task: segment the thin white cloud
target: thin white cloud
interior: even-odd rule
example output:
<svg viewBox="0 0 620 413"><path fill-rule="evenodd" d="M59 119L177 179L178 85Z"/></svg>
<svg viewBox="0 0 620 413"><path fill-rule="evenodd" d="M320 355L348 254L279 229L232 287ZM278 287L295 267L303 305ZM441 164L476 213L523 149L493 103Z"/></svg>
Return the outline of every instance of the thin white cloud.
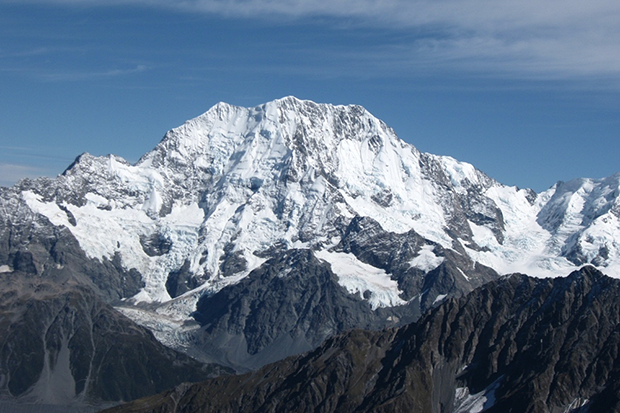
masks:
<svg viewBox="0 0 620 413"><path fill-rule="evenodd" d="M130 4L151 7L163 7L185 12L213 14L234 18L259 18L269 21L293 20L314 17L344 19L351 25L386 28L420 35L406 44L400 44L402 55L386 56L388 60L406 62L410 64L443 67L458 67L466 70L503 73L523 77L562 78L580 78L597 77L617 81L620 77L620 0L357 0L80 0L20 0L20 2L72 5L91 5L104 6ZM0 0L1 4L16 0Z"/></svg>
<svg viewBox="0 0 620 413"><path fill-rule="evenodd" d="M129 69L113 69L104 71L88 72L53 73L43 74L38 76L44 80L51 81L78 81L95 79L100 78L109 78L129 75L146 71L147 67L144 65L140 65Z"/></svg>

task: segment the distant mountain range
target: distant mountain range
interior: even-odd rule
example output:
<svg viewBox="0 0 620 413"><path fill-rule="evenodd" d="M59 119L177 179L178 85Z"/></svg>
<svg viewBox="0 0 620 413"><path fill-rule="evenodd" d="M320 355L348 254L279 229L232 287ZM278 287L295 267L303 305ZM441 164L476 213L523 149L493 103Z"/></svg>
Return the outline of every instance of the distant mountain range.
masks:
<svg viewBox="0 0 620 413"><path fill-rule="evenodd" d="M19 343L6 339L0 351L0 393L4 399L66 405L124 401L185 382L233 370L246 371L320 346L325 340L354 328L373 330L407 325L443 302L459 298L507 273L522 272L536 277L563 276L587 264L615 276L620 268L620 174L600 180L582 179L556 185L542 193L502 185L466 163L421 152L399 139L389 127L359 106L333 106L288 97L249 109L220 103L202 115L167 133L158 145L133 165L114 155L99 157L83 154L59 177L23 180L11 188L0 188L0 292L4 297L0 321L5 337L16 337L15 330L34 346L27 358ZM136 372L113 370L120 359L145 373L135 390L124 392L99 387L109 367L122 383ZM123 332L131 330L145 350L138 355L131 345L112 360L97 358L99 333L116 343L128 342ZM161 365L187 366L188 371L164 375L145 366L145 358L162 357ZM59 376L75 390L63 392L52 385ZM97 307L110 312L100 326Z"/></svg>

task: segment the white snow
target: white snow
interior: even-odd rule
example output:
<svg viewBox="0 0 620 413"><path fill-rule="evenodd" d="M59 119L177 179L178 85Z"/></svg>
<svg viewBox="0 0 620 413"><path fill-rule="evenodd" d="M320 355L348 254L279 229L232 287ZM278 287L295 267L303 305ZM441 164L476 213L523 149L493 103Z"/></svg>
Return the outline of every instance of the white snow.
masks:
<svg viewBox="0 0 620 413"><path fill-rule="evenodd" d="M460 162L453 158L448 156L436 156L435 158L441 161L444 166L452 184L457 191L463 193L467 193L467 187L473 184L480 184L480 176L476 171L473 165L464 162Z"/></svg>
<svg viewBox="0 0 620 413"><path fill-rule="evenodd" d="M444 300L447 296L447 294L439 294L435 299L433 302L433 306L434 305Z"/></svg>
<svg viewBox="0 0 620 413"><path fill-rule="evenodd" d="M589 403L589 399L584 399L579 397L575 399L565 408L564 413L569 413L581 408L585 406Z"/></svg>
<svg viewBox="0 0 620 413"><path fill-rule="evenodd" d="M188 345L196 333L200 330L200 326L196 323L188 323L186 310L189 308L195 308L195 301L192 307L186 305L182 305L183 313L180 314L173 311L167 312L159 310L155 312L139 307L116 306L115 308L129 318L152 331L157 339L165 345L172 348L179 350ZM164 310L168 307L162 307Z"/></svg>
<svg viewBox="0 0 620 413"><path fill-rule="evenodd" d="M339 284L346 288L351 293L358 294L362 297L367 290L371 293L368 300L371 307L374 310L380 307L389 307L407 304L398 296L402 293L398 288L397 282L391 279L389 275L383 270L362 262L357 259L353 254L340 253L325 250L314 253L318 258L327 261L331 266L333 272L339 277Z"/></svg>
<svg viewBox="0 0 620 413"><path fill-rule="evenodd" d="M433 270L443 263L445 257L439 257L434 254L434 245L423 245L419 252L417 256L410 261L409 263L412 268L416 268L421 270L427 273Z"/></svg>
<svg viewBox="0 0 620 413"><path fill-rule="evenodd" d="M469 281L469 277L463 272L463 270L457 267L457 269L464 278L468 281Z"/></svg>
<svg viewBox="0 0 620 413"><path fill-rule="evenodd" d="M495 392L499 386L501 379L501 377L488 387L480 392L475 394L470 394L469 389L466 387L456 389L455 394L454 408L453 413L479 413L493 406L495 402Z"/></svg>

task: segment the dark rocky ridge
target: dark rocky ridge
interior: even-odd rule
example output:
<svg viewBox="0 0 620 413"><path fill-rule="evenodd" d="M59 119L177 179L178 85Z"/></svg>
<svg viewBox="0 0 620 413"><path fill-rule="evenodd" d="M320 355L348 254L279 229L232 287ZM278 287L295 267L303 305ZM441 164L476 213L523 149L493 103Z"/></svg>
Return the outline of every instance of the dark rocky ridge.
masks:
<svg viewBox="0 0 620 413"><path fill-rule="evenodd" d="M351 294L343 287L338 284L337 277L331 270L328 264L316 258L310 250L289 250L271 259L240 282L225 288L213 296L203 296L198 303L194 317L203 326L200 346L203 351L214 359L239 369L255 368L288 356L313 349L332 336L353 328L377 329L394 324L401 318L410 320L419 317L418 303L402 308L380 308L374 311L362 297Z"/></svg>
<svg viewBox="0 0 620 413"><path fill-rule="evenodd" d="M121 264L120 256L116 255L111 259L94 260L89 258L80 247L78 242L67 228L53 226L45 216L33 213L21 198L15 194L14 189L0 188L0 263L10 270L61 282L71 279L93 289L105 302L112 302L135 295L144 285L141 275L135 269L127 270Z"/></svg>
<svg viewBox="0 0 620 413"><path fill-rule="evenodd" d="M304 412L466 412L467 393L478 397L486 412L510 412L619 411L620 404L620 281L608 277L589 266L565 278L551 279L536 279L516 274L491 282L460 299L450 299L424 316L417 322L404 327L375 332L357 330L329 339L319 348L301 356L293 357L241 376L220 377L200 384L182 386L167 392L108 410L112 412L267 412L291 411Z"/></svg>
<svg viewBox="0 0 620 413"><path fill-rule="evenodd" d="M340 242L333 250L353 254L361 261L384 270L394 279L398 281L399 288L403 291L403 299L410 300L419 295L420 312L424 312L432 307L437 296L442 295L458 297L489 281L496 279L499 275L493 269L472 261L467 255L460 243L454 243L454 250L444 248L440 245L424 238L412 230L402 234L387 232L372 218L358 216L351 220ZM434 255L443 259L442 263L437 267L428 271L413 267L410 262L418 255L423 247L431 247Z"/></svg>

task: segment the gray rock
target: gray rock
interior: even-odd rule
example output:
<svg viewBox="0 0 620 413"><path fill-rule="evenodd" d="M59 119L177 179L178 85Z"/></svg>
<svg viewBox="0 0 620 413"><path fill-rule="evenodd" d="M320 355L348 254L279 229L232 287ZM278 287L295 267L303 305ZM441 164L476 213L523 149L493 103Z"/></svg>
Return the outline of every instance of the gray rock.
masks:
<svg viewBox="0 0 620 413"><path fill-rule="evenodd" d="M411 318L420 313L415 305L373 310L362 297L351 294L338 284L337 276L331 271L329 264L317 259L310 250L289 250L269 260L265 264L235 285L228 286L212 296L203 296L198 303L194 317L203 326L200 341L201 351L213 359L241 370L256 368L268 363L315 348L327 338L353 328L377 329L389 325L395 325L397 320Z"/></svg>

